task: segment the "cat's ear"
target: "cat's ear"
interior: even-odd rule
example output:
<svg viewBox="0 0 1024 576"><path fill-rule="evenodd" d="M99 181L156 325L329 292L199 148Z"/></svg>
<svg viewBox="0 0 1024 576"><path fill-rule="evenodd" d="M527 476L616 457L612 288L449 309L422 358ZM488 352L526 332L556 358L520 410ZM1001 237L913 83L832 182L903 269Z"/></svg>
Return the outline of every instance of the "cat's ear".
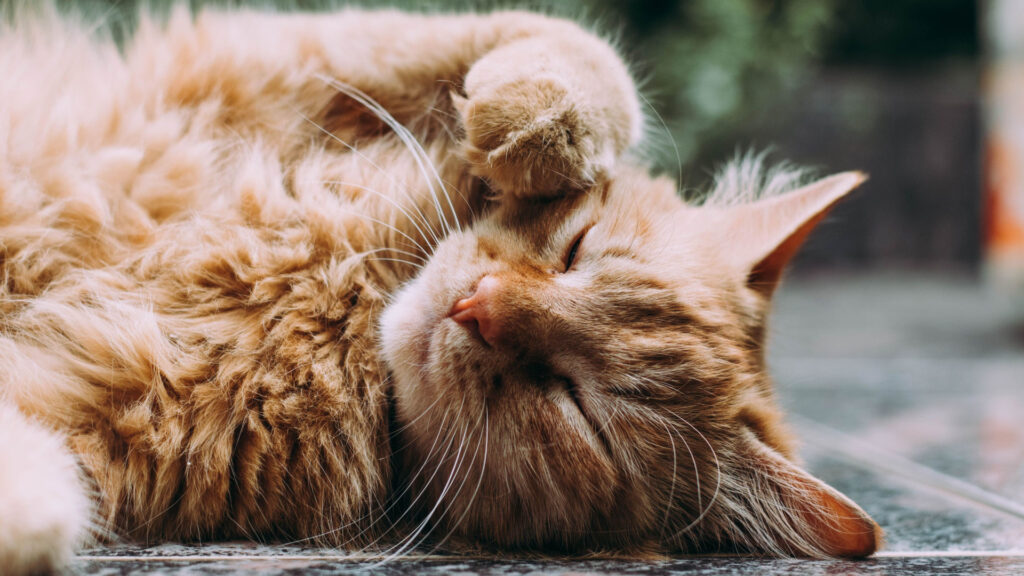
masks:
<svg viewBox="0 0 1024 576"><path fill-rule="evenodd" d="M761 526L746 526L742 531L767 541L749 543L753 546L797 556L859 558L873 554L882 545L883 537L881 529L865 512L849 499L766 445L748 430L742 435L738 475L747 483L737 500L747 501L740 505L748 508L746 517Z"/></svg>
<svg viewBox="0 0 1024 576"><path fill-rule="evenodd" d="M825 178L783 195L729 208L726 212L725 243L727 256L736 267L747 274L747 285L769 298L778 283L786 266L813 229L840 199L867 179L861 172L845 172Z"/></svg>

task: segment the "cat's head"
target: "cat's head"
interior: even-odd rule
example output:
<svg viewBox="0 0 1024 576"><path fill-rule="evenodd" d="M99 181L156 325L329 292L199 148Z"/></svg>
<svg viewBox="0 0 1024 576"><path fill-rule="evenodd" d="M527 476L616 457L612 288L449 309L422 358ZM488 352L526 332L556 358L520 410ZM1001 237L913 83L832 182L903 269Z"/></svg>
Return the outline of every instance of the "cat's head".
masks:
<svg viewBox="0 0 1024 576"><path fill-rule="evenodd" d="M672 551L739 549L787 555L864 557L877 549L881 531L855 504L790 462L791 446L780 420L764 364L764 332L771 295L784 267L809 232L831 206L863 180L856 172L833 176L788 193L741 204L721 201L729 192L766 184L748 165L735 165L708 205L692 206L679 199L672 183L623 167L607 183L585 193L543 202L500 201L469 229L443 240L418 277L398 294L382 319L382 346L393 377L398 459L409 482L405 502L428 514L436 534L455 534L506 547L568 549L657 545Z"/></svg>

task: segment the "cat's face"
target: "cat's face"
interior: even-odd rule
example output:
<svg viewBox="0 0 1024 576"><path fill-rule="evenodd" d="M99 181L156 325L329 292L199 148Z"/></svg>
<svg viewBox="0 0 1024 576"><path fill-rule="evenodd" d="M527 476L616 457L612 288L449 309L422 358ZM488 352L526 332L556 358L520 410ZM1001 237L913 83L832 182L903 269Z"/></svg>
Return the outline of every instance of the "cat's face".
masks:
<svg viewBox="0 0 1024 576"><path fill-rule="evenodd" d="M787 552L777 537L750 538L760 528L730 519L749 497L749 485L763 481L762 463L780 459L776 475L782 484L802 482L805 474L778 455L790 453L762 366L763 318L771 289L788 254L766 271L764 263L839 196L796 215L797 226L765 236L763 222L740 209L694 208L677 199L671 184L624 168L609 183L584 193L543 202L503 201L467 230L443 241L419 276L399 293L382 320L383 350L393 374L399 458L411 483L407 501L430 514L437 529L504 546L572 549L657 543L673 550L732 545ZM821 493L795 521L811 523L824 498L836 499L822 484ZM864 553L866 542L835 546L823 553ZM731 242L770 244L737 252Z"/></svg>

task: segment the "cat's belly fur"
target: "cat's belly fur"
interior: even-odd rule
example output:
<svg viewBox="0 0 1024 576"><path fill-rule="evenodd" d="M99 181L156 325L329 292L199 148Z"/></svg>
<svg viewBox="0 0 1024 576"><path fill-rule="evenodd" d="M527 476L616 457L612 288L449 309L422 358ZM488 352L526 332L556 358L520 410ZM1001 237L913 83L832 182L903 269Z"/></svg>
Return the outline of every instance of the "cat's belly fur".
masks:
<svg viewBox="0 0 1024 576"><path fill-rule="evenodd" d="M6 366L3 385L24 411L54 423L65 435L100 494L101 516L117 530L141 538L203 538L274 533L302 537L326 533L336 543L361 535L358 545L373 537L371 522L378 519L390 485L390 459L387 434L386 372L376 350L376 317L384 305L384 291L399 278L372 273L373 258L357 257L341 227L360 228L359 218L340 216L347 204L336 197L334 207L321 200L315 204L291 206L278 224L245 221L228 201L210 218L203 214L152 225L151 238L137 245L121 242L109 264L92 267L67 252L87 249L72 243L29 254L31 244L4 261L5 271L17 281L34 272L17 268L26 259L51 271L5 293L5 329L0 358ZM258 196L245 200L265 207L273 201ZM73 203L64 206L69 218L78 216ZM103 235L107 228L97 225L91 234Z"/></svg>
<svg viewBox="0 0 1024 576"><path fill-rule="evenodd" d="M424 184L412 156L391 137L361 142L358 154L323 137L291 107L279 106L249 117L227 107L217 76L165 80L172 85L140 86L150 79L114 57L70 39L65 47L69 70L53 70L80 89L69 118L38 117L42 110L58 110L62 91L36 75L39 85L18 91L32 98L5 101L12 123L0 125L0 141L8 142L0 161L0 290L0 396L62 432L99 494L99 516L105 527L134 538L316 537L333 544L366 545L388 526L382 516L391 482L386 371L377 353L376 321L389 293L414 271L414 266L380 260L373 251L388 245L418 252L402 235L427 240L394 213L395 200L439 227L432 204L405 196ZM460 166L444 167L448 144L439 141L429 150L448 182L460 181ZM283 95L312 90L329 100L329 88L312 88L308 71L297 88L276 77ZM41 55L27 54L23 63L4 58L3 66L43 67ZM177 80L190 86L189 97L172 98ZM403 231L393 231L373 220L391 223Z"/></svg>

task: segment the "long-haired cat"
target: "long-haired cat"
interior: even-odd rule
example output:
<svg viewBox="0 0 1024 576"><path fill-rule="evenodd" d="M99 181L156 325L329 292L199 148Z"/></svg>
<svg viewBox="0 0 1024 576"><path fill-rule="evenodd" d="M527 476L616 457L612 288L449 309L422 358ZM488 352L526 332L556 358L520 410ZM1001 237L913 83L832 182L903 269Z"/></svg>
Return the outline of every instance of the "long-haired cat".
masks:
<svg viewBox="0 0 1024 576"><path fill-rule="evenodd" d="M496 550L687 552L737 550L780 555L860 557L876 550L881 531L857 506L798 467L765 370L764 339L769 302L785 265L824 213L863 178L844 173L796 189L793 175L741 161L726 168L703 205L683 203L673 182L652 176L626 154L643 134L638 96L626 67L610 46L569 21L521 12L450 16L348 11L319 15L178 11L163 25L144 18L123 48L65 17L15 14L0 35L0 565L16 573L58 567L90 536L142 539L282 538L400 553L423 541Z"/></svg>

